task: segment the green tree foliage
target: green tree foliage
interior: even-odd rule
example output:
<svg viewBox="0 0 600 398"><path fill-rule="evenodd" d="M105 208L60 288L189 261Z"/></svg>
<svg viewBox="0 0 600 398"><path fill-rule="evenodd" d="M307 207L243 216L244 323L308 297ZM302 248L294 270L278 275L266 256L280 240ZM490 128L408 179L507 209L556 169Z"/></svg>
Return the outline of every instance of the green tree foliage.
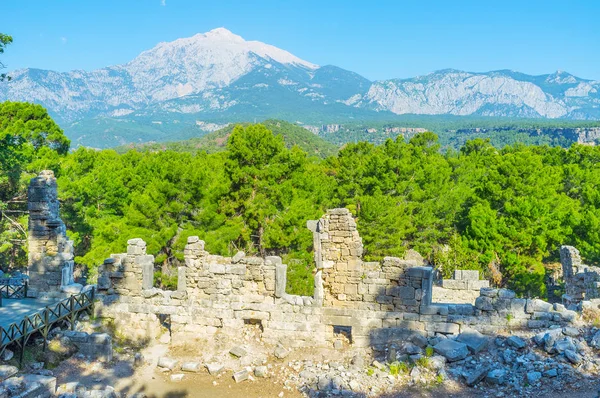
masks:
<svg viewBox="0 0 600 398"><path fill-rule="evenodd" d="M600 169L600 148L575 144L568 149L514 144L498 150L491 141L478 138L466 142L456 151L443 151L438 137L432 133L420 133L405 141L401 136L378 145L364 142L349 144L326 160L311 156L299 147L285 142L284 134L275 134L265 125L236 125L224 138L222 151L208 154L204 151L99 151L81 148L67 155L68 141L42 110L32 105L4 104L0 108L0 139L4 140L0 150L1 184L14 193L22 192L26 174L51 166L58 174L63 217L76 244L76 261L87 266L92 278L98 265L111 253L122 252L129 238L140 237L148 243L148 252L156 256L157 284L172 288L175 282L171 268L181 262L188 235L199 235L209 252L229 256L242 249L248 254L281 255L289 266L288 279L290 293L310 294L312 287L312 236L305 226L307 220L319 218L328 208L342 206L354 212L365 247L365 259L377 260L387 255L401 256L409 249L417 249L447 276L456 268L480 270L484 276L525 296L545 296L545 264L556 261L560 244L577 245L588 262L600 263ZM7 253L9 238L0 234L0 249ZM2 233L12 228L5 219Z"/></svg>
<svg viewBox="0 0 600 398"><path fill-rule="evenodd" d="M6 46L7 46L12 43L13 40L12 37L6 34L0 33L0 54L3 54L5 50ZM8 76L4 73L0 74L0 82L4 81L6 78L6 80L10 80L10 76ZM0 61L0 69L1 69L5 68L4 64Z"/></svg>
<svg viewBox="0 0 600 398"><path fill-rule="evenodd" d="M51 119L43 107L34 104L13 102L2 102L0 108L0 263L9 266L21 265L25 260L24 244L26 236L26 228L27 220L25 216L26 205L26 188L28 180L41 170L46 169L52 169L59 173L61 160L67 153L69 146L69 142L58 125Z"/></svg>

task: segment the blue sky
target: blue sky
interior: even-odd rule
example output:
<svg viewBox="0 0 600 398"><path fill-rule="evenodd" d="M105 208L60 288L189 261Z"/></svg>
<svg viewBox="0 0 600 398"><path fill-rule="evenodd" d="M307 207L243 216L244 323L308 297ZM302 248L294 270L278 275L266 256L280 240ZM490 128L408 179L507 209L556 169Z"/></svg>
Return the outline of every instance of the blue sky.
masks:
<svg viewBox="0 0 600 398"><path fill-rule="evenodd" d="M531 74L545 74L561 69L583 78L600 80L600 1L481 0L477 1L410 1L264 0L231 1L227 0L114 0L40 1L21 0L4 2L0 15L0 32L11 34L15 41L0 58L11 69L31 67L64 71L75 69L89 70L126 62L160 42L186 37L218 27L225 27L248 40L258 40L283 48L304 59L321 65L332 64L357 72L370 79L406 78L445 68L479 71L511 69Z"/></svg>

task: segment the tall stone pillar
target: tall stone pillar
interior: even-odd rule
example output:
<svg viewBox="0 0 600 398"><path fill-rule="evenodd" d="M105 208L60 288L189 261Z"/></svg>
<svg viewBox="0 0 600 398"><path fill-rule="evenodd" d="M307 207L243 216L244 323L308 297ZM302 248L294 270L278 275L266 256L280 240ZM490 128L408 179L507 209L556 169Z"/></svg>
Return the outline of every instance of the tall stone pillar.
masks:
<svg viewBox="0 0 600 398"><path fill-rule="evenodd" d="M57 197L57 188L56 179L53 172L49 170L44 170L36 177L31 180L28 191L29 231L28 242L29 254L28 252L29 295L34 297L41 296L51 296L59 294L64 283L69 284L73 282L73 243L67 239L65 225L59 216L59 203Z"/></svg>
<svg viewBox="0 0 600 398"><path fill-rule="evenodd" d="M363 244L358 232L356 223L349 210L342 208L328 210L325 216L316 222L311 221L306 224L313 233L317 271L315 278L315 302L331 306L338 306L347 301L360 301L362 297L358 291L358 287L363 277Z"/></svg>

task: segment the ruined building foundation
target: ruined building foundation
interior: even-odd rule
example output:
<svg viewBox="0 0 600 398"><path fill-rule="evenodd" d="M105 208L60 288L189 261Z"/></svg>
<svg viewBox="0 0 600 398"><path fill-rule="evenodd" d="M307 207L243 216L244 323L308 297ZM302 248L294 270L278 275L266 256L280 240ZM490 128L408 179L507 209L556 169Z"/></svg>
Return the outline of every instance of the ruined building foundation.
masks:
<svg viewBox="0 0 600 398"><path fill-rule="evenodd" d="M185 266L179 267L177 291L165 291L153 287L154 257L146 253L146 245L142 239L129 239L126 253L111 255L100 268L98 284L102 305L96 306L100 316L113 319L118 331L132 338L155 338L164 330L162 326L167 325L172 337L178 340L185 338L209 338L215 334L236 335L245 324L258 324L261 328L263 341L297 347L328 346L338 338L337 332L342 328L348 334L353 345L359 347L378 347L408 338L415 333L428 336L439 334L452 335L470 328L489 333L508 328L538 328L572 322L577 314L560 304L552 304L536 299L519 299L511 290L482 287L473 304L441 304L432 301L432 268L424 265L418 257L407 259L386 256L381 262L366 262L362 260L363 245L352 216L347 209L331 209L319 221L310 221L307 226L313 232L316 270L314 278L314 296L308 297L291 295L285 292L287 267L279 257L249 257L240 252L232 257L212 255L205 250L204 242L191 236L185 249ZM469 275L466 284L475 283Z"/></svg>

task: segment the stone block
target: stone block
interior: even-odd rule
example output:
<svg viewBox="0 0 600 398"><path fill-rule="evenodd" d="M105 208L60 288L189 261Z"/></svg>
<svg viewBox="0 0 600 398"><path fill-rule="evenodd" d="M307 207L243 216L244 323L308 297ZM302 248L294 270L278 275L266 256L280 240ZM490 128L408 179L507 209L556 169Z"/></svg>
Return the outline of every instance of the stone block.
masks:
<svg viewBox="0 0 600 398"><path fill-rule="evenodd" d="M488 288L489 286L489 281L485 280L468 280L467 283L467 289L470 290L480 291L481 288Z"/></svg>
<svg viewBox="0 0 600 398"><path fill-rule="evenodd" d="M488 288L481 288L480 290L480 294L481 296L490 297L492 298L497 297L498 293L498 289Z"/></svg>
<svg viewBox="0 0 600 398"><path fill-rule="evenodd" d="M244 251L240 251L236 253L235 254L232 258L231 261L235 264L239 263L245 256L246 258L246 253L242 252Z"/></svg>
<svg viewBox="0 0 600 398"><path fill-rule="evenodd" d="M287 264L277 264L275 267L275 297L283 297L285 294L286 285L287 281Z"/></svg>
<svg viewBox="0 0 600 398"><path fill-rule="evenodd" d="M240 346L236 346L231 349L230 349L229 353L234 356L238 358L239 358L243 357L247 355L247 351L242 347Z"/></svg>
<svg viewBox="0 0 600 398"><path fill-rule="evenodd" d="M178 362L177 360L166 357L160 357L158 360L157 366L163 368L167 369L172 370L177 366Z"/></svg>
<svg viewBox="0 0 600 398"><path fill-rule="evenodd" d="M435 352L441 355L446 358L449 362L453 362L464 359L469 353L468 347L463 343L457 342L453 340L449 339L444 339L433 347Z"/></svg>
<svg viewBox="0 0 600 398"><path fill-rule="evenodd" d="M200 372L201 366L201 364L197 362L186 362L182 364L181 369L183 371L187 372L196 373Z"/></svg>
<svg viewBox="0 0 600 398"><path fill-rule="evenodd" d="M213 375L217 375L223 371L224 367L224 365L217 363L207 363L205 366L210 374Z"/></svg>
<svg viewBox="0 0 600 398"><path fill-rule="evenodd" d="M478 281L479 279L479 271L475 270L462 270L462 278L460 279L474 281Z"/></svg>
<svg viewBox="0 0 600 398"><path fill-rule="evenodd" d="M494 310L493 301L491 297L481 296L475 299L475 307L480 310L485 311L492 311Z"/></svg>
<svg viewBox="0 0 600 398"><path fill-rule="evenodd" d="M476 330L472 329L468 329L461 332L457 337L457 341L461 342L467 345L468 349L474 354L478 354L478 353L486 348L489 342L489 337L485 336Z"/></svg>
<svg viewBox="0 0 600 398"><path fill-rule="evenodd" d="M209 265L209 272L213 274L225 274L226 270L225 264L216 264L214 263Z"/></svg>
<svg viewBox="0 0 600 398"><path fill-rule="evenodd" d="M238 383L249 379L249 374L248 370L244 369L234 373L233 375L233 379L234 379L236 383Z"/></svg>
<svg viewBox="0 0 600 398"><path fill-rule="evenodd" d="M446 334L458 334L460 330L460 326L456 323L442 322L430 322L425 325L426 330Z"/></svg>
<svg viewBox="0 0 600 398"><path fill-rule="evenodd" d="M448 279L444 279L442 282L442 287L446 289L459 290L464 290L468 288L468 283L467 281L459 280Z"/></svg>

